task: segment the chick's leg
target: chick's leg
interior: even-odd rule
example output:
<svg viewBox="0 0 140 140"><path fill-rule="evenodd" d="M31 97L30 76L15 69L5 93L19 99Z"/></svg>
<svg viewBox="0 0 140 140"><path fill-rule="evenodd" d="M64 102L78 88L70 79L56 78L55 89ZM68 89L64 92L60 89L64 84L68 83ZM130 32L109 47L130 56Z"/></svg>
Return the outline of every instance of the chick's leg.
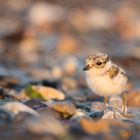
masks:
<svg viewBox="0 0 140 140"><path fill-rule="evenodd" d="M122 93L121 97L122 97L123 104L122 109L124 114L128 113L127 112L127 107L126 109L127 105L126 107L127 103L127 93L125 92L126 93Z"/></svg>
<svg viewBox="0 0 140 140"><path fill-rule="evenodd" d="M104 99L104 108L108 107L107 106L108 100L109 99L108 96L105 96Z"/></svg>

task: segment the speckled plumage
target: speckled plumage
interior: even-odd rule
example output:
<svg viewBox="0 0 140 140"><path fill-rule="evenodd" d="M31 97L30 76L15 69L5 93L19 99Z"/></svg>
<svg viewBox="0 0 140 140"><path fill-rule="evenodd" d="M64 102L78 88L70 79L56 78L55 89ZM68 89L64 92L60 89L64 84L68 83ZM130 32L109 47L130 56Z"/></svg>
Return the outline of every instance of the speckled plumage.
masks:
<svg viewBox="0 0 140 140"><path fill-rule="evenodd" d="M86 77L87 83L91 90L95 92L97 94L103 96L107 96L119 94L123 93L126 89L127 78L124 70L113 63L112 63L107 54L102 53L93 53L93 54L89 56L86 60L86 66L84 70L86 71Z"/></svg>
<svg viewBox="0 0 140 140"><path fill-rule="evenodd" d="M114 64L106 54L102 53L92 53L86 60L86 65L83 69L85 72L86 70L86 80L88 85L92 91L94 91L95 94L102 96L104 96L104 103L105 107L106 107L108 99L108 96L121 94L122 100L123 100L123 104L122 109L124 114L128 113L127 112L126 105L127 101L126 88L127 79L125 71L120 67Z"/></svg>

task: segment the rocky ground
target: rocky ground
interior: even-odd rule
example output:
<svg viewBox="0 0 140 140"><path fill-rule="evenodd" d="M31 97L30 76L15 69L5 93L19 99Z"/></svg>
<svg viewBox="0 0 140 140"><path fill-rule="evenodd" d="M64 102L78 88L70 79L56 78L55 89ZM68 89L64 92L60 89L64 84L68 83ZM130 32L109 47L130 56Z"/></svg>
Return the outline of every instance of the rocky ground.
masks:
<svg viewBox="0 0 140 140"><path fill-rule="evenodd" d="M16 0L1 0L0 3L0 88L0 140L28 139L35 140L90 140L94 139L101 140L140 140L140 71L140 19L139 14L140 4L139 0L128 0L124 1L118 0L96 0L90 1L78 0L74 1L66 0L67 1L55 0L42 1L26 0L22 1ZM129 80L127 87L128 87L127 115L122 114L122 100L118 97L110 97L108 107L104 110L103 103L103 98L95 95L87 86L82 69L84 65L84 58L92 51L101 51L109 54L113 61L120 65L126 70Z"/></svg>

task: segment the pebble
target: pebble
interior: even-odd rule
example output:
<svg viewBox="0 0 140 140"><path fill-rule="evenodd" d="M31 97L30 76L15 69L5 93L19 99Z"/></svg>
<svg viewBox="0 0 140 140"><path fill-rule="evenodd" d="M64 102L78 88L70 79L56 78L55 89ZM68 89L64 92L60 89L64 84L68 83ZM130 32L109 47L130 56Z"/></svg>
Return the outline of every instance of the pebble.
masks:
<svg viewBox="0 0 140 140"><path fill-rule="evenodd" d="M128 94L128 98L127 102L128 106L136 107L140 107L140 90L132 90L134 91L130 91Z"/></svg>
<svg viewBox="0 0 140 140"><path fill-rule="evenodd" d="M31 99L26 101L25 100L24 104L35 110L41 109L47 107L47 105L40 100L36 99Z"/></svg>
<svg viewBox="0 0 140 140"><path fill-rule="evenodd" d="M77 68L78 70L79 63L77 58L73 56L70 56L66 58L65 59L63 63L63 65L64 73L65 73L69 75L73 75L76 74Z"/></svg>
<svg viewBox="0 0 140 140"><path fill-rule="evenodd" d="M38 64L36 63L39 62L40 56L38 55L39 53L40 50L41 52L40 43L35 37L26 37L20 42L18 52L19 50L18 54L19 52L19 57L23 59L18 59L22 61L20 62L23 66L23 64L26 66L30 66L34 64ZM33 55L30 55L31 54Z"/></svg>
<svg viewBox="0 0 140 140"><path fill-rule="evenodd" d="M0 124L2 121L7 122L11 122L13 120L14 116L12 113L7 110L6 110L2 108L0 108Z"/></svg>
<svg viewBox="0 0 140 140"><path fill-rule="evenodd" d="M75 29L79 32L85 33L86 32L89 30L89 27L84 25L87 25L87 21L86 16L87 16L85 12L83 12L85 11L79 8L74 8L76 9L71 10L71 12L70 12L68 17L71 24L73 25L74 29Z"/></svg>
<svg viewBox="0 0 140 140"><path fill-rule="evenodd" d="M99 30L103 29L107 29L111 27L113 24L113 19L114 21L113 16L113 15L106 10L104 8L104 10L100 8L93 8L95 9L91 9L88 11L87 18L87 23L90 28L98 29Z"/></svg>
<svg viewBox="0 0 140 140"><path fill-rule="evenodd" d="M119 110L120 111L124 111L122 110L123 102L120 96L111 96L109 99L109 106L113 107ZM126 108L126 113L127 111L127 106Z"/></svg>
<svg viewBox="0 0 140 140"><path fill-rule="evenodd" d="M32 86L33 90L34 90L40 93L40 94L43 98L43 99L47 101L52 100L64 100L65 98L65 94L63 92L52 87L45 86L39 85L35 86ZM30 99L27 95L24 89L23 92L22 90L19 96L20 99Z"/></svg>
<svg viewBox="0 0 140 140"><path fill-rule="evenodd" d="M105 119L106 120L99 119L101 120L94 121L88 118L83 118L80 120L80 124L82 128L86 133L91 134L113 134L114 130L116 132L120 132L121 130L125 130L127 129L131 131L132 132L133 127L132 123L120 121L121 120L113 120L115 119L111 120Z"/></svg>
<svg viewBox="0 0 140 140"><path fill-rule="evenodd" d="M63 14L64 10L63 7L62 7L58 5L53 5L49 3L43 2L37 2L30 8L29 15L29 19L32 24L36 25L40 25L44 24L48 22L57 22L61 21L64 17L62 16L64 16Z"/></svg>
<svg viewBox="0 0 140 140"><path fill-rule="evenodd" d="M14 115L15 115L15 116L21 112L26 112L33 115L38 116L40 115L35 111L30 108L22 103L18 102L8 102L6 103L2 105L1 105L0 109L3 109L10 112Z"/></svg>
<svg viewBox="0 0 140 140"><path fill-rule="evenodd" d="M79 43L73 36L69 35L65 35L61 37L57 47L57 51L60 56L66 56L72 54L74 54L79 51Z"/></svg>
<svg viewBox="0 0 140 140"><path fill-rule="evenodd" d="M132 136L132 131L128 130L121 130L123 131L119 131L121 132L119 133L122 139L127 140Z"/></svg>
<svg viewBox="0 0 140 140"><path fill-rule="evenodd" d="M40 86L33 86L33 89L39 92L45 100L54 100L52 99L59 100L64 100L65 98L65 94L61 91L51 87L47 87L39 85Z"/></svg>
<svg viewBox="0 0 140 140"><path fill-rule="evenodd" d="M102 102L94 101L91 106L91 112L102 112L104 109L104 103Z"/></svg>
<svg viewBox="0 0 140 140"><path fill-rule="evenodd" d="M77 109L75 114L70 118L73 120L79 120L84 117L88 117L88 115L86 111L82 109Z"/></svg>
<svg viewBox="0 0 140 140"><path fill-rule="evenodd" d="M83 103L76 103L76 108L77 108L87 111L85 112L90 112L90 107L87 105Z"/></svg>
<svg viewBox="0 0 140 140"><path fill-rule="evenodd" d="M75 79L71 78L63 78L62 81L62 86L63 90L67 91L68 90L73 90L77 88L77 81Z"/></svg>
<svg viewBox="0 0 140 140"><path fill-rule="evenodd" d="M54 102L49 104L50 107L57 112L58 112L65 118L67 118L75 114L76 113L76 109L74 105L73 104L66 101L60 101L58 102Z"/></svg>
<svg viewBox="0 0 140 140"><path fill-rule="evenodd" d="M1 19L0 26L0 37L13 36L15 35L13 34L17 34L22 30L21 27L22 29L22 24L19 20L12 18L11 18L7 16L8 17L2 17L1 15L0 21Z"/></svg>
<svg viewBox="0 0 140 140"><path fill-rule="evenodd" d="M110 132L110 128L108 122L105 120L94 121L90 119L84 118L83 117L80 121L80 124L82 128L86 133L91 134L93 134L106 133Z"/></svg>
<svg viewBox="0 0 140 140"><path fill-rule="evenodd" d="M102 119L115 119L122 120L126 120L126 118L122 115L121 114L121 113L116 111L112 111L108 110L109 111L106 111L102 117Z"/></svg>
<svg viewBox="0 0 140 140"><path fill-rule="evenodd" d="M54 66L51 71L51 73L54 79L58 79L62 78L63 74L62 69L58 66Z"/></svg>
<svg viewBox="0 0 140 140"><path fill-rule="evenodd" d="M35 118L27 121L26 126L28 131L31 133L40 135L45 134L49 134L60 137L61 136L65 135L66 131L66 129L62 123L58 120L52 116L51 116L47 114L47 115L42 116L41 118L39 117L40 118Z"/></svg>
<svg viewBox="0 0 140 140"><path fill-rule="evenodd" d="M99 119L103 116L103 112L91 112L88 114L90 118L91 117L94 121L94 119Z"/></svg>

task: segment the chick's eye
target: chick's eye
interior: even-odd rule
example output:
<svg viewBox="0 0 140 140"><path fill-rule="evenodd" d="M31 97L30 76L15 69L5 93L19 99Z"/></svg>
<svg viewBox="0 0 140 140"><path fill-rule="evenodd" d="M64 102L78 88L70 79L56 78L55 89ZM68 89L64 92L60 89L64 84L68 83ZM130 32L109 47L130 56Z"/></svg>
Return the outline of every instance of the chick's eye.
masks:
<svg viewBox="0 0 140 140"><path fill-rule="evenodd" d="M99 65L103 64L100 62L95 63L98 65Z"/></svg>

